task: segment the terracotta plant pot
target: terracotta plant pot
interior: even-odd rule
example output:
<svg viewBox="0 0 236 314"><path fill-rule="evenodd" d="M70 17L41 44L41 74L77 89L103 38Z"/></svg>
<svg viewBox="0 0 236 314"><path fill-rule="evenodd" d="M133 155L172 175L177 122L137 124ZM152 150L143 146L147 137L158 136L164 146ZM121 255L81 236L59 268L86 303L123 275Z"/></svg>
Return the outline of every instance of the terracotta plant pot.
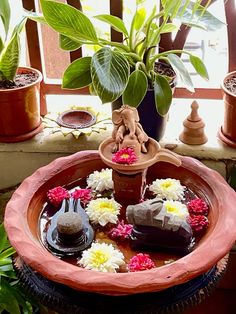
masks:
<svg viewBox="0 0 236 314"><path fill-rule="evenodd" d="M226 144L231 147L236 148L236 122L235 124L236 118L236 95L234 94L225 87L225 82L233 76L236 76L236 71L227 74L223 81L222 85L221 86L223 92L224 108L224 121L222 126L219 132L219 138Z"/></svg>
<svg viewBox="0 0 236 314"><path fill-rule="evenodd" d="M40 83L42 80L42 74L38 70L24 67L20 67L18 70L18 73L28 73L32 72L36 73L38 77L36 81L26 86L13 89L0 90L0 142L17 142L26 140L32 137L36 134L42 130L41 120L40 115L40 97L39 93L40 89Z"/></svg>
<svg viewBox="0 0 236 314"><path fill-rule="evenodd" d="M236 213L235 209L236 197L235 193L218 173L209 169L193 158L181 157L182 165L179 167L161 162L156 163L147 170L147 178L151 180L169 177L178 179L200 197L206 199L210 207L209 220L211 224L193 252L167 265L143 271L131 273L105 273L87 270L65 262L54 256L42 246L39 234L39 218L42 211L42 207L46 200L46 192L53 187L60 185L66 185L86 176L95 170L100 170L107 167L102 161L97 151L83 151L70 156L57 159L48 165L37 170L33 175L26 179L16 191L7 205L5 216L5 227L10 241L21 258L36 271L48 279L68 286L77 290L112 295L121 295L159 291L186 282L211 269L230 249L236 238Z"/></svg>

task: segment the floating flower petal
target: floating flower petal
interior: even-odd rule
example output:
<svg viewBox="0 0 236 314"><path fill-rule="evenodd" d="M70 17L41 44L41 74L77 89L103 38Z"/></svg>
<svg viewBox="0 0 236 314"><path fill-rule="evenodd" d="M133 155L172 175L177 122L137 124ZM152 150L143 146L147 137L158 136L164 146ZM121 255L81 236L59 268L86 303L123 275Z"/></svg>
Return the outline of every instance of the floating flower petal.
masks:
<svg viewBox="0 0 236 314"><path fill-rule="evenodd" d="M116 224L118 220L118 216L120 212L121 205L113 199L103 198L99 198L95 200L91 200L85 210L86 210L87 213L91 222L94 223L99 224L104 227L107 223L111 223Z"/></svg>
<svg viewBox="0 0 236 314"><path fill-rule="evenodd" d="M142 271L145 270L150 269L155 267L155 265L154 263L148 254L138 253L138 254L134 256L131 258L129 263L128 266L130 272Z"/></svg>
<svg viewBox="0 0 236 314"><path fill-rule="evenodd" d="M84 203L88 203L92 198L92 190L90 189L75 189L75 191L71 193L71 196L75 199L79 199Z"/></svg>
<svg viewBox="0 0 236 314"><path fill-rule="evenodd" d="M164 203L163 204L166 209L167 213L171 214L178 217L178 218L185 219L189 216L189 213L187 207L182 203L178 201L171 201L167 200L169 201L164 201Z"/></svg>
<svg viewBox="0 0 236 314"><path fill-rule="evenodd" d="M204 200L199 198L196 198L187 203L187 206L190 214L193 215L205 215L205 217L208 213L208 206Z"/></svg>
<svg viewBox="0 0 236 314"><path fill-rule="evenodd" d="M125 264L123 254L118 250L114 248L112 244L100 243L93 243L91 247L87 250L86 250L82 253L82 257L79 262L80 265L87 269L94 270L102 272L112 272L112 273L116 272L119 268L121 266Z"/></svg>
<svg viewBox="0 0 236 314"><path fill-rule="evenodd" d="M109 234L112 239L115 239L123 241L129 239L129 237L132 231L133 227L133 225L129 224L125 224L123 220L116 226L116 227L111 230Z"/></svg>
<svg viewBox="0 0 236 314"><path fill-rule="evenodd" d="M113 162L123 164L127 164L129 165L135 163L137 160L137 156L133 148L129 147L124 147L126 148L123 148L117 152L113 154L112 159Z"/></svg>
<svg viewBox="0 0 236 314"><path fill-rule="evenodd" d="M168 178L166 179L158 179L152 182L153 183L149 186L149 190L153 192L156 196L163 199L172 200L181 200L185 197L184 196L185 187L181 185L180 181L175 179Z"/></svg>
<svg viewBox="0 0 236 314"><path fill-rule="evenodd" d="M69 198L70 196L69 192L64 188L60 186L54 188L49 190L47 193L47 197L50 203L56 207L60 205L63 200Z"/></svg>
<svg viewBox="0 0 236 314"><path fill-rule="evenodd" d="M206 216L202 215L193 215L188 218L188 221L192 229L194 234L197 235L201 233L206 230L209 224L209 222Z"/></svg>
<svg viewBox="0 0 236 314"><path fill-rule="evenodd" d="M114 185L113 186L112 173L112 169L105 168L107 169L103 169L100 171L94 171L93 173L89 175L87 179L87 183L88 187L100 192L104 192L102 191L107 190L113 189Z"/></svg>

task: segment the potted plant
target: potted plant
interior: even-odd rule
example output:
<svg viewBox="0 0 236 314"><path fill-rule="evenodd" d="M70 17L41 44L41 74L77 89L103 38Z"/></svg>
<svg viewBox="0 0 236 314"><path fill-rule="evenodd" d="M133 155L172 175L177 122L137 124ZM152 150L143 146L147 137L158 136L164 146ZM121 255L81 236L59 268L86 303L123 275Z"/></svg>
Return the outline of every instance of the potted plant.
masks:
<svg viewBox="0 0 236 314"><path fill-rule="evenodd" d="M20 34L24 27L27 18L23 18L15 27L12 32L9 31L10 17L10 8L8 0L1 0L0 5L0 23L2 20L3 28L3 34L0 33L0 142L16 142L25 140L33 136L42 130L39 106L39 90L42 77L41 73L35 69L23 67L19 67L20 51Z"/></svg>
<svg viewBox="0 0 236 314"><path fill-rule="evenodd" d="M157 115L165 119L172 101L172 89L175 84L175 72L189 90L193 91L193 84L188 72L179 56L182 53L186 54L198 74L208 80L208 74L206 68L200 58L184 50L172 50L159 53L157 50L162 34L176 31L181 22L188 25L206 28L210 25L215 28L223 24L209 13L206 6L201 6L199 1L182 1L162 0L160 11L155 6L148 17L142 5L143 1L136 1L137 5L130 27L126 26L122 20L115 16L106 14L94 16L94 18L109 24L114 29L123 34L123 42L119 43L106 38L100 38L91 20L80 11L69 5L49 0L40 0L45 22L60 34L60 47L66 50L74 50L84 45L95 45L100 48L91 56L82 57L71 63L64 73L62 87L68 89L77 89L87 86L101 99L102 103L113 102L121 97L124 103L138 108L142 125L149 136L155 137L146 128L143 118L143 113L148 116L148 125L150 125L150 120ZM147 104L140 104L146 96L150 106L147 109ZM157 61L162 61L164 64L158 72ZM169 64L173 70L167 66L167 72L162 70Z"/></svg>
<svg viewBox="0 0 236 314"><path fill-rule="evenodd" d="M224 107L224 119L223 124L219 132L219 136L222 141L226 144L231 147L236 148L236 127L235 123L236 115L236 71L231 71L233 72L228 73L223 80L221 87L223 93Z"/></svg>

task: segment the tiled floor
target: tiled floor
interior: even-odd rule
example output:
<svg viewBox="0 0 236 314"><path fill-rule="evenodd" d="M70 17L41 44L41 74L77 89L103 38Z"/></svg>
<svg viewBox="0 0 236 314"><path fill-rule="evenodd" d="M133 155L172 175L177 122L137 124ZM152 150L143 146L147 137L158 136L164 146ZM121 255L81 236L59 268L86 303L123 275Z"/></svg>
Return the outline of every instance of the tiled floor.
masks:
<svg viewBox="0 0 236 314"><path fill-rule="evenodd" d="M184 312L184 314L232 314L236 313L236 253L231 254L227 270L225 275L219 286L211 296L206 298L206 300L196 307ZM15 189L15 188L0 192L0 221L2 221L4 208L7 202L11 196Z"/></svg>

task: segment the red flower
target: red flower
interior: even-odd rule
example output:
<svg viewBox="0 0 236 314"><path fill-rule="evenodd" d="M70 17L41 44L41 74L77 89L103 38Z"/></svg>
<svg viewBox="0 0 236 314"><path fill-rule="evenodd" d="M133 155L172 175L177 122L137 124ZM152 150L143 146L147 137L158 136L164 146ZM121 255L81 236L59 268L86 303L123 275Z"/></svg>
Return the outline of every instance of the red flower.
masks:
<svg viewBox="0 0 236 314"><path fill-rule="evenodd" d="M123 220L118 224L118 225L111 230L109 234L111 238L121 240L123 241L129 238L130 233L131 234L133 227L131 224L125 224Z"/></svg>
<svg viewBox="0 0 236 314"><path fill-rule="evenodd" d="M199 234L206 230L209 224L209 222L206 216L202 215L193 215L188 218L188 221L192 229L194 234Z"/></svg>
<svg viewBox="0 0 236 314"><path fill-rule="evenodd" d="M189 211L190 214L195 215L207 215L208 213L208 206L204 200L199 198L196 198L187 203L187 207Z"/></svg>
<svg viewBox="0 0 236 314"><path fill-rule="evenodd" d="M92 190L90 189L75 189L74 193L73 191L71 195L74 199L80 199L81 201L81 202L85 203L89 202L92 198Z"/></svg>
<svg viewBox="0 0 236 314"><path fill-rule="evenodd" d="M49 190L47 193L47 197L49 202L56 207L60 205L63 200L69 198L70 196L69 192L64 188L60 186L54 188Z"/></svg>
<svg viewBox="0 0 236 314"><path fill-rule="evenodd" d="M135 163L137 161L137 157L135 153L133 148L129 147L125 147L127 148L123 148L114 154L113 153L112 161L117 163L124 164L130 164L128 165Z"/></svg>
<svg viewBox="0 0 236 314"><path fill-rule="evenodd" d="M138 253L137 255L133 256L130 260L129 264L128 265L129 271L132 272L140 271L150 269L155 267L155 266L154 262L153 262L148 254Z"/></svg>

